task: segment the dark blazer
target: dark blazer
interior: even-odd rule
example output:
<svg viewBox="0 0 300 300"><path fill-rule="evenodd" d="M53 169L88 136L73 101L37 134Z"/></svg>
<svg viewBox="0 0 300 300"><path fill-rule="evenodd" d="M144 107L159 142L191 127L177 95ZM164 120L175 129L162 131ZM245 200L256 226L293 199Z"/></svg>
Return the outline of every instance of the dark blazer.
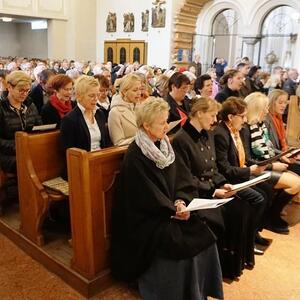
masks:
<svg viewBox="0 0 300 300"><path fill-rule="evenodd" d="M295 95L296 95L296 90L298 85L299 84L293 81L293 80L289 78L290 79L288 79L284 82L283 87L282 89L288 93L290 95L288 96Z"/></svg>
<svg viewBox="0 0 300 300"><path fill-rule="evenodd" d="M64 149L66 150L69 148L74 147L90 151L91 141L90 134L86 122L80 109L76 106L72 111L67 114L61 121L61 141ZM105 124L105 116L101 110L97 109L95 114L95 118L100 129L101 135L100 147L103 148L111 146L107 128Z"/></svg>
<svg viewBox="0 0 300 300"><path fill-rule="evenodd" d="M41 114L43 124L57 124L57 128L60 128L61 120L61 118L56 108L52 105L50 101L49 101L42 107ZM74 108L76 106L76 102L75 101L71 101L72 108Z"/></svg>
<svg viewBox="0 0 300 300"><path fill-rule="evenodd" d="M215 101L216 99L219 103L223 103L228 97L232 96L239 97L240 95L238 91L234 91L232 90L226 85L223 90L221 90L215 97Z"/></svg>
<svg viewBox="0 0 300 300"><path fill-rule="evenodd" d="M98 104L100 103L97 103L97 107L102 111L105 117L105 122L109 121L108 120L108 117L110 109L110 105L108 108L109 109L106 109L102 106Z"/></svg>
<svg viewBox="0 0 300 300"><path fill-rule="evenodd" d="M218 170L232 183L243 182L249 180L250 176L250 167L243 168L239 166L239 159L237 149L234 142L232 138L229 130L225 123L222 121L216 128L214 132L215 146ZM246 164L251 166L251 162L249 162L247 155L247 151L245 151L246 159ZM239 134L244 145L243 138L244 138L243 134Z"/></svg>
<svg viewBox="0 0 300 300"><path fill-rule="evenodd" d="M177 170L176 183L177 192L176 199L183 199L189 202L194 198L211 198L214 191L217 188L228 182L223 175L218 172L214 147L214 140L211 132L203 130L200 133L190 124L189 119L175 136L172 143L176 156L175 162Z"/></svg>
<svg viewBox="0 0 300 300"><path fill-rule="evenodd" d="M178 109L180 110L188 116L189 112L190 112L189 101L187 98L184 99L182 104L180 107L177 103L172 97L170 94L168 94L166 100L168 103L170 107L169 114L168 122L176 121L181 119ZM168 134L172 134L177 132L181 127L181 125L179 124L173 128Z"/></svg>
<svg viewBox="0 0 300 300"><path fill-rule="evenodd" d="M39 84L37 83L33 85L29 94L29 98L30 97L32 101L35 105L40 115L43 105L44 105L43 98L44 100L43 90L42 86Z"/></svg>

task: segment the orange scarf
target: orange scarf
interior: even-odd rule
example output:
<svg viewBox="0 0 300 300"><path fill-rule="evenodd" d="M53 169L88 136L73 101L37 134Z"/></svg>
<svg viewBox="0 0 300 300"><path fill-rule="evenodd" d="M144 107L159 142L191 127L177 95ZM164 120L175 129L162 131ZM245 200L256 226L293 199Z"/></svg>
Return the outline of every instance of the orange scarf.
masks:
<svg viewBox="0 0 300 300"><path fill-rule="evenodd" d="M286 134L284 124L282 118L282 116L274 113L270 113L274 126L276 130L276 133L278 137L282 151L286 151L288 148L287 142L286 139Z"/></svg>
<svg viewBox="0 0 300 300"><path fill-rule="evenodd" d="M227 127L229 128L230 132L233 136L234 137L235 145L237 149L239 160L239 166L241 167L245 167L246 158L245 157L245 152L242 141L240 137L240 135L239 131L234 128L230 125L226 123Z"/></svg>

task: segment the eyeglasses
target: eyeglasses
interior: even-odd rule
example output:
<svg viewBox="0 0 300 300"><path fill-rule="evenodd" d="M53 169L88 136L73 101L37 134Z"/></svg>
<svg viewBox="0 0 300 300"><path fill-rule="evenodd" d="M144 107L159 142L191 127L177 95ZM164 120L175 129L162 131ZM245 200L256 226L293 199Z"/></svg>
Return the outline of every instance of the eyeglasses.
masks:
<svg viewBox="0 0 300 300"><path fill-rule="evenodd" d="M235 116L241 117L242 119L246 119L247 117L247 115L245 114L236 114Z"/></svg>
<svg viewBox="0 0 300 300"><path fill-rule="evenodd" d="M30 91L30 89L17 89L20 94L28 94Z"/></svg>

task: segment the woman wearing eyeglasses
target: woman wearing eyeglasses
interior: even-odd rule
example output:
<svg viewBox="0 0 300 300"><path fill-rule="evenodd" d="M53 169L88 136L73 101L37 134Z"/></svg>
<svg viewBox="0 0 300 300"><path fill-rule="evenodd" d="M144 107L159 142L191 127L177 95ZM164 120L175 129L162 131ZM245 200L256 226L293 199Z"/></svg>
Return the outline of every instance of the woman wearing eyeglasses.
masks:
<svg viewBox="0 0 300 300"><path fill-rule="evenodd" d="M34 126L43 124L34 104L26 106L24 102L27 97L31 87L31 79L27 74L22 71L15 71L6 76L8 95L3 97L0 103L0 166L3 172L16 174L16 159L15 136L15 131L25 131L30 129Z"/></svg>

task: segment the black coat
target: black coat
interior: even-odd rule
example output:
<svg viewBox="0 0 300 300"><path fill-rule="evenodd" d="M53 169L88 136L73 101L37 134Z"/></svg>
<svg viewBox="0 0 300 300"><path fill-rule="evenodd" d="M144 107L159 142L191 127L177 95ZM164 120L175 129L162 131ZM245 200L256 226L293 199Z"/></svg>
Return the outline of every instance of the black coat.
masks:
<svg viewBox="0 0 300 300"><path fill-rule="evenodd" d="M129 147L124 159L117 186L117 190L112 211L112 226L111 269L114 277L124 280L132 280L137 278L149 267L156 256L178 260L192 257L215 242L215 237L208 227L204 224L197 214L191 214L189 221L182 221L171 218L175 213L174 201L175 185L175 163L163 169L159 169L154 162L145 156L134 141Z"/></svg>
<svg viewBox="0 0 300 300"><path fill-rule="evenodd" d="M89 131L86 122L80 109L76 106L72 111L65 115L65 116L61 121L61 141L64 149L66 150L69 148L74 147L82 149L89 151L91 150L91 140ZM95 118L100 129L101 135L100 147L103 148L111 146L107 128L105 124L105 118L103 112L100 110L98 108L95 114Z"/></svg>
<svg viewBox="0 0 300 300"><path fill-rule="evenodd" d="M12 173L16 173L16 158L15 135L16 131L29 131L33 126L42 124L41 119L34 104L30 104L28 107L24 105L24 109L21 113L22 117L14 110L11 107L7 98L3 98L0 102L0 165L2 170L6 172ZM23 122L21 121L23 118Z"/></svg>
<svg viewBox="0 0 300 300"><path fill-rule="evenodd" d="M33 85L29 94L29 96L32 101L35 105L40 115L43 106L44 104L44 93L43 89L41 85L36 83L36 84ZM48 124L47 122L46 124Z"/></svg>
<svg viewBox="0 0 300 300"><path fill-rule="evenodd" d="M296 91L298 84L298 83L293 81L293 80L289 78L290 79L288 79L284 82L283 87L282 89L288 93L290 95L288 96L295 95L296 95Z"/></svg>
<svg viewBox="0 0 300 300"><path fill-rule="evenodd" d="M228 128L224 122L221 122L217 127L214 132L215 146L217 161L217 165L219 170L231 183L235 183L242 182L249 180L250 176L250 167L241 168L239 165L239 159L237 149ZM246 165L251 165L251 164L245 150L246 160ZM242 142L243 140L243 136L244 135L240 134Z"/></svg>
<svg viewBox="0 0 300 300"><path fill-rule="evenodd" d="M240 95L238 91L234 91L232 90L226 85L223 90L221 90L215 97L215 101L216 99L219 103L223 103L228 97L232 96L239 97Z"/></svg>
<svg viewBox="0 0 300 300"><path fill-rule="evenodd" d="M170 94L168 94L166 100L168 103L170 107L169 113L168 122L176 121L181 119L179 112L177 111L180 110L185 114L188 116L190 111L189 103L189 99L185 98L183 101L181 106L180 107ZM181 127L181 124L179 124L173 128L168 134L173 134L177 132Z"/></svg>
<svg viewBox="0 0 300 300"><path fill-rule="evenodd" d="M57 110L51 103L51 101L49 101L42 107L41 114L43 124L57 124L57 128L60 128L61 120L62 120ZM71 101L72 110L74 107L75 109L76 103L75 101Z"/></svg>
<svg viewBox="0 0 300 300"><path fill-rule="evenodd" d="M217 188L228 182L223 175L219 174L216 164L216 159L213 136L211 132L203 130L199 133L194 126L191 125L189 121L187 121L179 132L175 136L173 142L173 147L176 154L176 169L181 171L177 173L176 179L177 193L176 197L185 200L190 201L194 198L211 198L214 191Z"/></svg>

